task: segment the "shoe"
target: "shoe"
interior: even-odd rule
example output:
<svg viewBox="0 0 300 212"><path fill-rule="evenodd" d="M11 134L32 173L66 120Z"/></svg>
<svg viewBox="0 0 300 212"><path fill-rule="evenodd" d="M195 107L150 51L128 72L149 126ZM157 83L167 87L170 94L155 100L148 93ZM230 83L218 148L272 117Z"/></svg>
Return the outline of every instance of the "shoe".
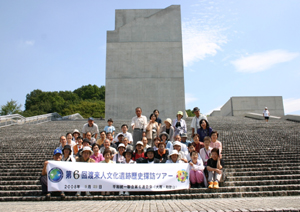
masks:
<svg viewBox="0 0 300 212"><path fill-rule="evenodd" d="M86 193L86 196L91 196L91 194L88 190Z"/></svg>
<svg viewBox="0 0 300 212"><path fill-rule="evenodd" d="M211 189L213 188L213 182L208 182L209 186L207 187Z"/></svg>
<svg viewBox="0 0 300 212"><path fill-rule="evenodd" d="M81 192L79 190L76 194L76 196L81 196Z"/></svg>
<svg viewBox="0 0 300 212"><path fill-rule="evenodd" d="M124 194L125 195L129 196L130 195L128 191L125 191Z"/></svg>
<svg viewBox="0 0 300 212"><path fill-rule="evenodd" d="M196 183L195 186L195 188L201 188L201 184L200 183Z"/></svg>
<svg viewBox="0 0 300 212"><path fill-rule="evenodd" d="M119 195L123 195L123 191L121 191L120 190Z"/></svg>
<svg viewBox="0 0 300 212"><path fill-rule="evenodd" d="M213 187L214 189L218 189L219 188L219 184L218 181L214 181L216 182L213 182Z"/></svg>
<svg viewBox="0 0 300 212"><path fill-rule="evenodd" d="M47 193L46 196L46 200L50 200L51 196L51 193Z"/></svg>
<svg viewBox="0 0 300 212"><path fill-rule="evenodd" d="M63 192L62 191L60 195L62 200L66 199L65 198L65 193Z"/></svg>

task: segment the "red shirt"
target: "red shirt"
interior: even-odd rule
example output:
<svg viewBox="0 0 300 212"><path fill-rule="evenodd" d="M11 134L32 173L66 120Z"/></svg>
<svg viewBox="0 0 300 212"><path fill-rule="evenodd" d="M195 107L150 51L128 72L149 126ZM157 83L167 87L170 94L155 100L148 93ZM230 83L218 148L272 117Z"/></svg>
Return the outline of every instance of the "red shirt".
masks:
<svg viewBox="0 0 300 212"><path fill-rule="evenodd" d="M144 156L144 152L143 152L140 154L134 153L133 156L132 160L136 161L137 159L142 157L143 158L147 158Z"/></svg>
<svg viewBox="0 0 300 212"><path fill-rule="evenodd" d="M195 149L198 153L200 153L200 149L204 147L204 143L203 142L199 142L197 145L195 142L192 142L196 144Z"/></svg>

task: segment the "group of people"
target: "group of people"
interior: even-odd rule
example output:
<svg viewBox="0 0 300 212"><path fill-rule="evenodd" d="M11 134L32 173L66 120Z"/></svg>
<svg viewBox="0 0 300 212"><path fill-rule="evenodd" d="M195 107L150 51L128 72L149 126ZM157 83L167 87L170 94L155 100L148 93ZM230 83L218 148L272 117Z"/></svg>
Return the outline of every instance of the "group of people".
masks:
<svg viewBox="0 0 300 212"><path fill-rule="evenodd" d="M195 115L192 120L191 126L192 134L190 141L187 137L187 126L183 116L183 112L179 110L174 120L168 118L162 123L157 108L149 117L149 123L146 116L142 115L142 109L138 106L135 110L136 116L132 117L131 126L133 133L128 132L128 125L124 123L121 127L122 132L116 134L112 119L108 119L108 124L101 132L91 116L88 120L88 123L84 124L81 134L76 128L73 132L60 137L60 146L54 150L53 156L53 160L58 161L98 163L113 163L128 164L143 163L147 164L160 163L188 163L190 168L189 174L190 184L191 188L196 188L205 187L218 189L224 166L224 162L222 158L222 144L218 139L218 132L211 128L206 116L200 113L200 109L196 106L193 110ZM42 173L41 181L43 193L50 197L50 193L47 190L47 176L46 168L49 161L45 161ZM129 193L120 191L120 195L129 195ZM110 192L103 192L102 195L108 195ZM78 197L82 192L77 192ZM87 191L85 195L91 195ZM64 196L63 191L60 195Z"/></svg>

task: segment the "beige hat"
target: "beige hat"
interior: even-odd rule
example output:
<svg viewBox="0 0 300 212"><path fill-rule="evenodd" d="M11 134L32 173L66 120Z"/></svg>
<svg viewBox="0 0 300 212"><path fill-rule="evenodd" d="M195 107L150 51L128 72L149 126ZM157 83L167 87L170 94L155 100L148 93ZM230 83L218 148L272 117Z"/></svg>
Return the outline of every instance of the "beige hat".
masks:
<svg viewBox="0 0 300 212"><path fill-rule="evenodd" d="M83 147L82 151L80 153L81 156L83 152L86 151L90 151L91 154L93 154L93 150L92 152L91 147L87 146Z"/></svg>
<svg viewBox="0 0 300 212"><path fill-rule="evenodd" d="M136 144L136 147L138 145L142 145L143 146L144 145L142 141L138 141Z"/></svg>
<svg viewBox="0 0 300 212"><path fill-rule="evenodd" d="M168 118L163 122L168 122L171 126L172 124L172 120L169 118Z"/></svg>

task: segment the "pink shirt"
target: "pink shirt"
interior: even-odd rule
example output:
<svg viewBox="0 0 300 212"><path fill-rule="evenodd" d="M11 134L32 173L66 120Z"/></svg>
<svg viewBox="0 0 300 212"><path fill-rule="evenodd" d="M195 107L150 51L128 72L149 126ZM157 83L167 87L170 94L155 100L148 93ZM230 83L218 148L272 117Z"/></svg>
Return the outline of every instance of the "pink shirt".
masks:
<svg viewBox="0 0 300 212"><path fill-rule="evenodd" d="M98 156L95 156L94 154L91 156L89 157L95 160L95 163L98 163L104 160L105 160L102 154L100 153L98 153Z"/></svg>
<svg viewBox="0 0 300 212"><path fill-rule="evenodd" d="M214 148L218 148L219 150L219 154L221 154L222 150L222 146L221 142L217 140L216 142L212 142L210 143L210 147Z"/></svg>
<svg viewBox="0 0 300 212"><path fill-rule="evenodd" d="M200 156L203 161L203 162L206 167L208 159L210 158L211 154L212 147L209 147L207 151L205 148L206 147L200 149Z"/></svg>

